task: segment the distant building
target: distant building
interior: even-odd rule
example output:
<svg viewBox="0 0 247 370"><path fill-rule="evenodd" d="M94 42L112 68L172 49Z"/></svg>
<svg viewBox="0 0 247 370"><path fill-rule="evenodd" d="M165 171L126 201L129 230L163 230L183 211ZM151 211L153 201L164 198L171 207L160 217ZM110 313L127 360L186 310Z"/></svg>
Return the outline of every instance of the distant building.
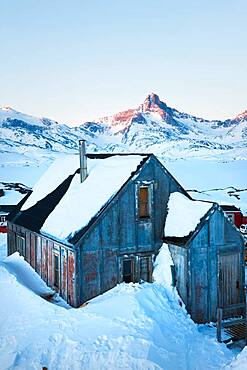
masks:
<svg viewBox="0 0 247 370"><path fill-rule="evenodd" d="M221 207L226 214L227 216L235 226L239 228L242 224L247 224L247 216L244 216L241 211L240 209L233 205L221 205Z"/></svg>
<svg viewBox="0 0 247 370"><path fill-rule="evenodd" d="M2 210L0 210L0 233L7 233L7 218L6 220L8 213Z"/></svg>

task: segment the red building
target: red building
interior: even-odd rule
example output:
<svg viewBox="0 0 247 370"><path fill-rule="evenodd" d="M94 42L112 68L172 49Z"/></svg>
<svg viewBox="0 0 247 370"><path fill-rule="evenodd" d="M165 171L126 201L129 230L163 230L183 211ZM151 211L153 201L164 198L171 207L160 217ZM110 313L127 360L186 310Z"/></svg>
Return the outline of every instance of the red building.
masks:
<svg viewBox="0 0 247 370"><path fill-rule="evenodd" d="M221 207L235 226L238 228L243 224L247 224L247 216L243 216L243 215L240 209L233 205L221 205Z"/></svg>
<svg viewBox="0 0 247 370"><path fill-rule="evenodd" d="M7 213L2 211L0 211L0 233L7 233L7 220L6 222Z"/></svg>

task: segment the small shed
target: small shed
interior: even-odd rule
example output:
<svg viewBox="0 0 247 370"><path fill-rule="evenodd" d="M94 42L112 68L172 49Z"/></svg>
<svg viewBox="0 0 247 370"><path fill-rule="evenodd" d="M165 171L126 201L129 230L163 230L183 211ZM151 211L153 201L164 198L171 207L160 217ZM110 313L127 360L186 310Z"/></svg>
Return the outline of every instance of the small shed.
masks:
<svg viewBox="0 0 247 370"><path fill-rule="evenodd" d="M238 312L231 309L235 305L244 304L245 300L244 242L241 234L224 213L219 204L200 201L194 201L189 199L182 194L177 192L170 195L168 206L168 215L166 220L164 241L168 244L174 263L176 284L178 291L194 321L198 323L203 323L217 320L217 308L223 308L225 313L225 317L230 317Z"/></svg>

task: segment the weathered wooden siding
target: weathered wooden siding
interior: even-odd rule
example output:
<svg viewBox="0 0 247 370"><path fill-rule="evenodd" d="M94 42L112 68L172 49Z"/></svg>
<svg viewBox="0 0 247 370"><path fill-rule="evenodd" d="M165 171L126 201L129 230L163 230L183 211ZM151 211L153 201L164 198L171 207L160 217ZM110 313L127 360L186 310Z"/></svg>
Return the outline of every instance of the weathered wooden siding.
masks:
<svg viewBox="0 0 247 370"><path fill-rule="evenodd" d="M188 291L189 287L188 270L188 254L189 252L187 248L185 248L171 244L169 246L170 253L171 252L175 268L175 272L177 279L176 286L178 290L179 294L183 301L187 306L188 302Z"/></svg>
<svg viewBox="0 0 247 370"><path fill-rule="evenodd" d="M154 158L150 158L136 177L127 183L124 187L108 206L102 216L98 218L94 225L78 243L76 246L80 251L78 276L80 283L80 299L81 303L106 291L122 281L121 270L121 263L123 256L135 255L137 258L143 255L147 255L151 257L157 253L162 243L163 230L167 213L167 205L169 197L171 191L182 191L176 182L158 161ZM147 185L151 188L150 199L150 217L146 219L141 219L138 217L137 196L138 186ZM139 268L139 262L133 257L135 271L134 278L137 282L140 277Z"/></svg>
<svg viewBox="0 0 247 370"><path fill-rule="evenodd" d="M186 304L188 311L194 321L200 323L212 321L216 321L217 317L217 307L221 307L225 308L232 304L245 303L244 282L244 245L240 234L226 217L220 209L216 209L203 221L201 226L194 237L183 247L169 245L175 265L178 279L177 286L182 298ZM187 248L188 264L183 263L186 248ZM187 290L186 299L184 298L185 288L183 280L187 280Z"/></svg>
<svg viewBox="0 0 247 370"><path fill-rule="evenodd" d="M25 241L25 247L23 252L19 251L23 256L31 265L42 278L52 289L56 289L65 300L73 306L78 306L78 301L76 293L76 260L74 251L67 247L58 243L51 241L51 240L18 226L8 223L9 230L8 237L8 255L9 255L17 251L17 246L16 241L17 235L21 235ZM53 257L55 251L59 258L59 288L54 288L54 259Z"/></svg>

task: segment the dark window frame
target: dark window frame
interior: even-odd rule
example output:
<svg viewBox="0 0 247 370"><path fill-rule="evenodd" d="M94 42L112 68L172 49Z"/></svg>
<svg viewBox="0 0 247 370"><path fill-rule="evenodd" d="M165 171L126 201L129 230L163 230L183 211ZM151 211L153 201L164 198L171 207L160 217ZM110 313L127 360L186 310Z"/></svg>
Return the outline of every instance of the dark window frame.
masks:
<svg viewBox="0 0 247 370"><path fill-rule="evenodd" d="M138 221L147 221L151 220L152 216L153 208L153 181L143 181L141 182L136 182L136 217ZM141 189L145 189L146 193L141 191L143 190Z"/></svg>
<svg viewBox="0 0 247 370"><path fill-rule="evenodd" d="M25 238L24 236L18 233L16 233L16 249L20 254L21 256L25 257L25 251L26 247Z"/></svg>
<svg viewBox="0 0 247 370"><path fill-rule="evenodd" d="M60 290L60 284L61 286L60 279L60 254L58 253L53 251L53 287L57 289L55 290Z"/></svg>
<svg viewBox="0 0 247 370"><path fill-rule="evenodd" d="M153 267L154 261L154 254L147 253L143 254L131 254L122 256L120 260L121 262L120 266L121 270L121 275L120 282L128 283L132 282L136 283L137 282L141 283L142 282L152 282ZM129 266L126 265L129 263Z"/></svg>
<svg viewBox="0 0 247 370"><path fill-rule="evenodd" d="M135 266L134 262L134 258L132 257L125 257L127 258L123 258L122 263L122 281L126 283L134 282L134 275L135 277L134 270ZM125 270L125 266L128 262L129 264L129 272L123 271Z"/></svg>

